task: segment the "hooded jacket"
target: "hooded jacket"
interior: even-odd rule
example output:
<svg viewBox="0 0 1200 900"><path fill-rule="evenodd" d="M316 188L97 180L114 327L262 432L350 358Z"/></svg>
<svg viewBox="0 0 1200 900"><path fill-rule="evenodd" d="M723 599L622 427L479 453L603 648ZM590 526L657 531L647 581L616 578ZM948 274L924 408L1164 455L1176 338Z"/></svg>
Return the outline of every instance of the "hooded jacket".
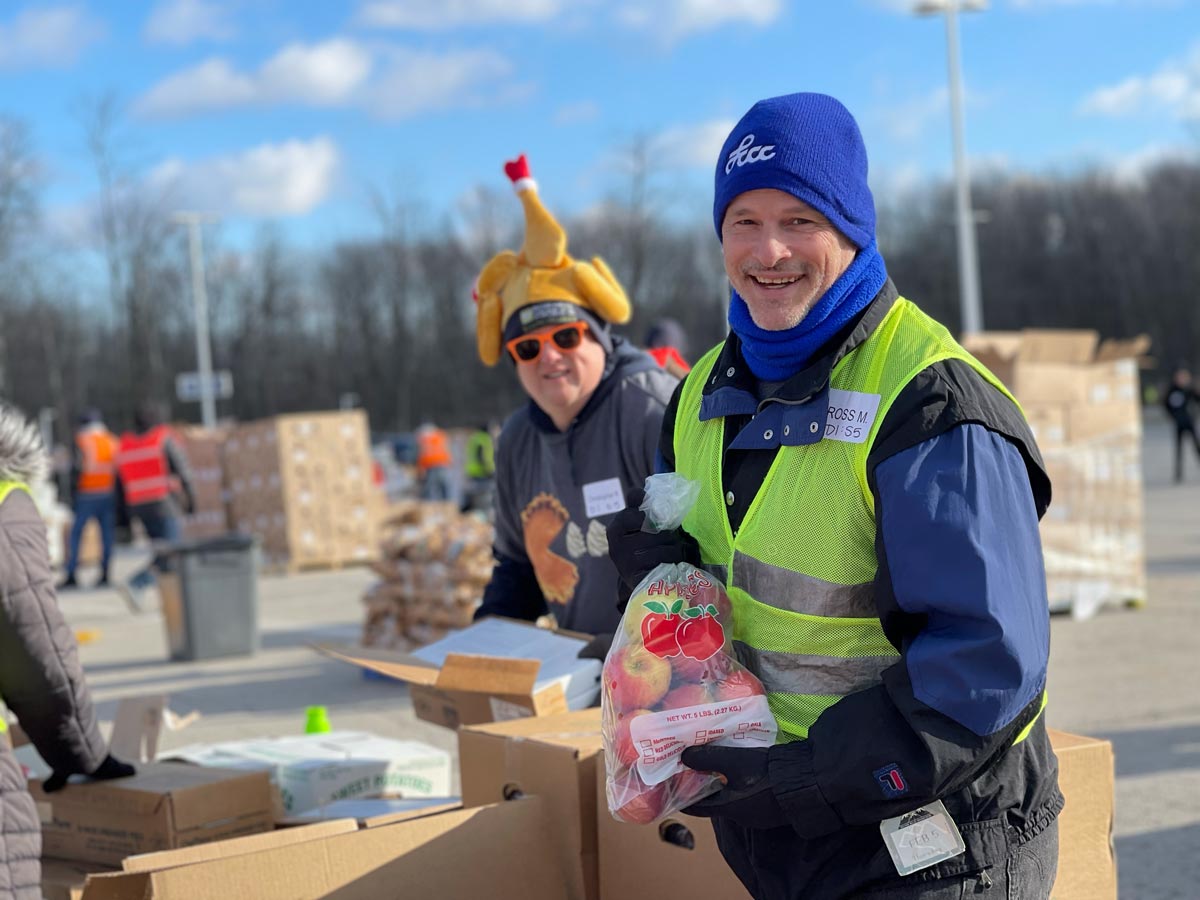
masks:
<svg viewBox="0 0 1200 900"><path fill-rule="evenodd" d="M43 759L57 772L91 773L103 762L106 753L72 633L58 608L48 553L46 526L28 492L14 489L0 504L0 697L13 712ZM0 742L0 900L37 900L41 897L40 874L41 831L39 818L21 769L4 740ZM37 431L12 408L0 404L0 481L31 485L45 477L47 460Z"/></svg>
<svg viewBox="0 0 1200 900"><path fill-rule="evenodd" d="M496 448L496 566L476 617L491 614L533 620L550 609L562 628L590 634L613 633L620 619L617 607L617 572L608 555L606 525L624 505L624 496L654 471L656 448L664 410L677 381L648 356L617 337L602 382L565 433L532 401L508 418Z"/></svg>

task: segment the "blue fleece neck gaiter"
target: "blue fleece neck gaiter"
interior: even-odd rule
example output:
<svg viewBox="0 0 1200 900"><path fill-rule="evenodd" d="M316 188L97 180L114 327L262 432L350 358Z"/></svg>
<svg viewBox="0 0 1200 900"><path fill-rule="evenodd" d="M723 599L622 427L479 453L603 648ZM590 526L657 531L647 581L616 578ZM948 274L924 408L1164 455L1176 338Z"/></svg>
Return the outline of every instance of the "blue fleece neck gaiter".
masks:
<svg viewBox="0 0 1200 900"><path fill-rule="evenodd" d="M860 250L851 264L797 326L783 331L770 331L759 328L753 321L746 303L736 291L732 291L728 317L730 328L740 339L742 353L753 374L761 381L782 382L800 372L824 345L875 297L886 281L887 274L884 262L873 239Z"/></svg>

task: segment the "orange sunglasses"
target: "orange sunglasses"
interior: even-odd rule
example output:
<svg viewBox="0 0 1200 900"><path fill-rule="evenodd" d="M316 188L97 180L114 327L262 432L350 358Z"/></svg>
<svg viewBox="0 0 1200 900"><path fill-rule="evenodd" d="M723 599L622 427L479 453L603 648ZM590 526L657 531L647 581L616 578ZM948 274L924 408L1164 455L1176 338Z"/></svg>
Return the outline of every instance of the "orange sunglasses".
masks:
<svg viewBox="0 0 1200 900"><path fill-rule="evenodd" d="M508 341L505 347L516 362L530 363L537 360L545 343L552 340L557 348L562 351L573 351L579 347L588 328L587 322L576 321L549 332L542 332L523 335Z"/></svg>

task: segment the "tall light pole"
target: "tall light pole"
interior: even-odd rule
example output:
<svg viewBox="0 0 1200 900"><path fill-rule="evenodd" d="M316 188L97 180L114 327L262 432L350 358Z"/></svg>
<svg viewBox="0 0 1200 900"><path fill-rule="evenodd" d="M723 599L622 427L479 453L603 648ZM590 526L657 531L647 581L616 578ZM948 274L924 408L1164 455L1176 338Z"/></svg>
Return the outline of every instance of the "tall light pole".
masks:
<svg viewBox="0 0 1200 900"><path fill-rule="evenodd" d="M212 362L201 228L201 223L210 217L198 212L178 212L173 217L174 221L187 225L189 232L189 248L197 357L197 369L199 378L202 421L205 427L210 429L216 427L216 409L212 371Z"/></svg>
<svg viewBox="0 0 1200 900"><path fill-rule="evenodd" d="M947 60L952 126L953 154L956 188L956 213L962 333L981 332L984 328L974 216L971 205L969 172L965 149L963 117L963 94L958 33L958 11L981 11L987 8L987 0L919 0L913 10L920 15L944 14L946 26Z"/></svg>

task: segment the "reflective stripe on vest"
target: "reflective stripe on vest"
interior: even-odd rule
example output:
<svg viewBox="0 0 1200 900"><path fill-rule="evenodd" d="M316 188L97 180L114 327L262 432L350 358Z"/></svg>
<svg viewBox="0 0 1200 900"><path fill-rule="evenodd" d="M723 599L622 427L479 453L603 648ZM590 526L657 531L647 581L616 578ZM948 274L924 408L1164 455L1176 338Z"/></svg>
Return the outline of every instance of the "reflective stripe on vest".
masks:
<svg viewBox="0 0 1200 900"><path fill-rule="evenodd" d="M120 475L125 501L131 505L138 505L166 499L170 492L169 468L165 452L165 444L170 432L166 426L158 426L144 435L134 435L128 432L122 436L117 459L117 468Z"/></svg>
<svg viewBox="0 0 1200 900"><path fill-rule="evenodd" d="M863 443L825 440L812 445L780 448L735 537L731 531L722 486L723 418L699 421L701 396L723 346L716 346L694 367L698 374L685 381L677 413L674 440L677 471L702 484L700 495L683 526L698 540L706 569L724 572L734 615L734 640L741 660L762 679L783 740L806 736L816 717L843 696L879 684L882 672L900 658L884 634L874 600L873 584L877 569L874 501L866 480L866 460L879 427L896 397L916 374L941 360L960 359L1012 399L1002 384L957 344L947 330L901 297L866 341L839 361L831 374L830 388L879 396L877 412Z"/></svg>
<svg viewBox="0 0 1200 900"><path fill-rule="evenodd" d="M88 429L76 435L76 443L82 458L82 465L77 484L78 491L85 493L106 493L112 491L115 483L115 459L118 448L117 440L105 429Z"/></svg>

